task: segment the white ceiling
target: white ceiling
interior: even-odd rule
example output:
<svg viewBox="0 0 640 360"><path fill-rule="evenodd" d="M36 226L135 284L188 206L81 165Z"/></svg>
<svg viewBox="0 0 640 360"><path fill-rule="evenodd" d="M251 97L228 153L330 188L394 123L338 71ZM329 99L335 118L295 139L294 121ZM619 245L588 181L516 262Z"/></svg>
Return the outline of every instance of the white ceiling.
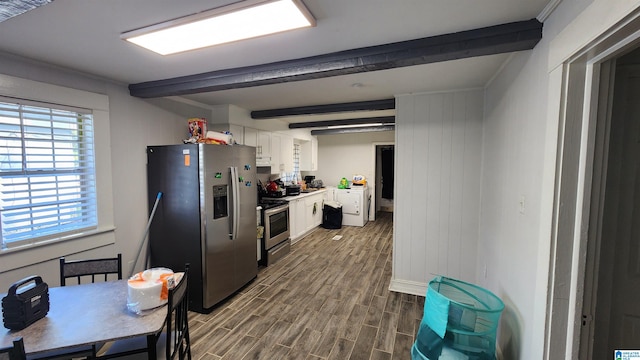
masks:
<svg viewBox="0 0 640 360"><path fill-rule="evenodd" d="M303 0L318 22L316 27L163 57L120 39L120 33L235 2L227 0L56 0L51 3L0 23L0 50L128 84L150 81L323 54L344 50L432 36L534 18L542 12L550 0ZM508 58L508 54L502 54L329 78L191 95L185 98L207 105L232 104L251 110L255 110L392 98L396 94L477 87L484 86Z"/></svg>

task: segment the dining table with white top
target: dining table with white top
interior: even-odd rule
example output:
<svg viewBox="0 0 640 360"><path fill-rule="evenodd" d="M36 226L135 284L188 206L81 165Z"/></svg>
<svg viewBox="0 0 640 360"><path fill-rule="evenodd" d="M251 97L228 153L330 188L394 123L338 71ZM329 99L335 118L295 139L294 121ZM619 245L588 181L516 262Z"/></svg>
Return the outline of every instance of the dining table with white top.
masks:
<svg viewBox="0 0 640 360"><path fill-rule="evenodd" d="M89 346L134 337L147 336L149 358L153 360L156 356L155 341L156 335L162 331L167 315L166 305L138 314L127 308L127 280L118 280L59 287L48 288L50 306L47 315L21 330L11 330L0 327L0 347L11 346L14 339L22 336L27 355L36 356L50 352L62 352L83 346Z"/></svg>

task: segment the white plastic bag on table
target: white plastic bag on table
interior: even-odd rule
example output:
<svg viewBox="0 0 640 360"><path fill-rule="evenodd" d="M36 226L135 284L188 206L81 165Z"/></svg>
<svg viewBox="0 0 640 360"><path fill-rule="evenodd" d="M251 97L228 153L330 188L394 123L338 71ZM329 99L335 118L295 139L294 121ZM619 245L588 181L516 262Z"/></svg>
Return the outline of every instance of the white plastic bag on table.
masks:
<svg viewBox="0 0 640 360"><path fill-rule="evenodd" d="M129 310L139 315L143 315L145 311L161 306L167 303L168 297L168 290L172 288L177 284L181 277L182 273L178 274L174 274L172 270L167 268L152 268L136 274L128 279L128 289L127 306Z"/></svg>

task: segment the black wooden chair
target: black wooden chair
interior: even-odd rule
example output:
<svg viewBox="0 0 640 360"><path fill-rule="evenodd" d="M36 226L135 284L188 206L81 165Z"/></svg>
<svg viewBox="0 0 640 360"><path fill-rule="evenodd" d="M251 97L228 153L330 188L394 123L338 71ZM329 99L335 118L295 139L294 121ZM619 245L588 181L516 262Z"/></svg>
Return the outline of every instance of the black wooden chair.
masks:
<svg viewBox="0 0 640 360"><path fill-rule="evenodd" d="M60 258L60 282L61 286L66 286L66 279L71 278L76 278L79 285L84 277L91 277L91 282L96 282L96 276L102 277L107 282L110 274L117 275L118 280L122 279L122 257L120 253L114 258L108 258L81 260L66 261L64 257Z"/></svg>
<svg viewBox="0 0 640 360"><path fill-rule="evenodd" d="M85 280L91 279L92 284L96 279L106 281L112 278L122 279L122 257L120 253L114 258L105 258L67 261L64 257L60 257L60 282L61 286L67 286L67 279L72 278L76 278L77 284L81 284ZM30 360L52 360L76 358L84 357L91 358L96 357L99 351L105 344L99 344L83 346L66 351L55 351L47 353L41 356L35 357Z"/></svg>
<svg viewBox="0 0 640 360"><path fill-rule="evenodd" d="M184 273L179 283L174 286L168 293L167 314L163 331L151 338L143 337L115 341L103 356L98 356L99 359L105 359L121 357L136 354L144 354L146 358L151 346L156 346L157 359L187 359L191 360L191 353L188 320L188 276L189 264L186 263Z"/></svg>
<svg viewBox="0 0 640 360"><path fill-rule="evenodd" d="M0 349L0 360L26 360L26 356L23 339L21 336L13 341L13 346L5 347Z"/></svg>

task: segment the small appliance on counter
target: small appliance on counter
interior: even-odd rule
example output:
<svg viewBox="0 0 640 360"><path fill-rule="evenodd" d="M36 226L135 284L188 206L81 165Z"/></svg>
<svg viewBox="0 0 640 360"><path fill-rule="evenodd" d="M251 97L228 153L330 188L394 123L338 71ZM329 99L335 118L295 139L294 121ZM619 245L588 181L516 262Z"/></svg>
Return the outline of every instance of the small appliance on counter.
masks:
<svg viewBox="0 0 640 360"><path fill-rule="evenodd" d="M301 186L299 185L289 185L285 187L286 192L286 196L295 196L300 194L301 192Z"/></svg>
<svg viewBox="0 0 640 360"><path fill-rule="evenodd" d="M309 187L316 188L324 188L323 181L318 179L314 179L313 181L312 179L311 186Z"/></svg>
<svg viewBox="0 0 640 360"><path fill-rule="evenodd" d="M277 180L275 181L269 181L264 187L260 197L267 198L279 198L283 197L287 195L286 189L282 187L282 183Z"/></svg>
<svg viewBox="0 0 640 360"><path fill-rule="evenodd" d="M323 184L322 180L316 179L315 176L308 175L304 177L304 183L306 184L306 188L304 192L309 192L314 191L321 188L324 188L324 184Z"/></svg>

